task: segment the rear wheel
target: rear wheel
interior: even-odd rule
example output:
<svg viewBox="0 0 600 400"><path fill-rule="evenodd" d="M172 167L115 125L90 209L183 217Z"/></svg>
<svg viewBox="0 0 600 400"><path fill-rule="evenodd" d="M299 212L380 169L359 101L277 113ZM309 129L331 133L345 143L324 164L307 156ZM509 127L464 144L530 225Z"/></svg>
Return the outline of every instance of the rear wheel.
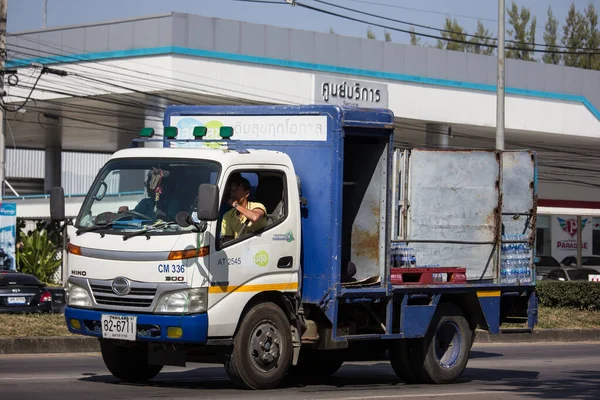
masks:
<svg viewBox="0 0 600 400"><path fill-rule="evenodd" d="M101 351L104 362L107 368L114 376L122 381L136 383L148 381L153 378L162 370L163 366L159 365L150 365L148 362L148 349L146 345L139 344L134 347L128 347L115 345L114 343L106 340L101 340Z"/></svg>
<svg viewBox="0 0 600 400"><path fill-rule="evenodd" d="M236 385L251 389L269 389L277 387L285 376L291 363L292 357L292 335L289 321L281 309L273 303L263 303L255 306L246 314L234 339L234 347L225 364L226 371Z"/></svg>
<svg viewBox="0 0 600 400"><path fill-rule="evenodd" d="M457 380L463 373L467 363L472 341L472 332L462 310L452 303L442 303L438 307L432 321L432 326L425 338L421 340L420 345L414 348L411 363L415 369L415 374L421 382L444 384L451 383Z"/></svg>

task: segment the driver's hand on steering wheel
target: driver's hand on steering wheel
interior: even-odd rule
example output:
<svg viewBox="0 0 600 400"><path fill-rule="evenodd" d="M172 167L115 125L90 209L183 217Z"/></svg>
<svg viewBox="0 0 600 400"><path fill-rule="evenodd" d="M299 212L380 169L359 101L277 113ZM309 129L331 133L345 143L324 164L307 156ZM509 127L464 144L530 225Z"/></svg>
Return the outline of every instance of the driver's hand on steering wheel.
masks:
<svg viewBox="0 0 600 400"><path fill-rule="evenodd" d="M123 213L129 210L128 206L120 206L118 210L118 213Z"/></svg>

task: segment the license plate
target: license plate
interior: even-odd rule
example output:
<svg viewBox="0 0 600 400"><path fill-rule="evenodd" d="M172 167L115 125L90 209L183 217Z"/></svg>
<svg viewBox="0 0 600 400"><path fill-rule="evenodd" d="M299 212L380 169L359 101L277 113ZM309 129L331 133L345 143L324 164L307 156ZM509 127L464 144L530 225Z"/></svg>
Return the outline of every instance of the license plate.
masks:
<svg viewBox="0 0 600 400"><path fill-rule="evenodd" d="M111 315L103 314L101 317L102 334L103 338L127 340L132 341L136 341L137 323L137 316L129 316Z"/></svg>
<svg viewBox="0 0 600 400"><path fill-rule="evenodd" d="M8 297L7 301L9 305L10 304L25 304L26 302L26 298L24 297Z"/></svg>

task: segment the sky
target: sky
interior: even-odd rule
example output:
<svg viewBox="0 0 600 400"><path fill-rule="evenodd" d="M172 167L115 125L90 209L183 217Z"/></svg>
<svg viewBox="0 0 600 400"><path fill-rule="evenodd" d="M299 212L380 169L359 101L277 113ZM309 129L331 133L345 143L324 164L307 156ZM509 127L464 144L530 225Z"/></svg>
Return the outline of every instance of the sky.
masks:
<svg viewBox="0 0 600 400"><path fill-rule="evenodd" d="M338 34L349 36L365 37L369 25L339 18L288 4L283 0L269 0L279 4L264 4L224 0L47 0L47 28L99 22L167 13L172 11L313 31L328 32L332 29ZM495 36L497 31L498 1L492 0L323 0L330 3L404 21L441 28L447 16L454 18L470 33L474 33L478 18ZM532 15L537 17L537 27L536 42L542 43L548 7L551 6L554 14L562 27L571 1L581 12L591 2L600 13L600 0L517 0L516 5L530 8ZM7 31L11 33L42 29L44 0L8 0ZM300 3L346 15L368 22L374 22L401 29L408 29L408 25L395 22L385 21L344 10L311 0L296 0ZM388 29L394 42L409 43L409 35ZM383 28L371 26L377 38L384 40ZM439 31L415 28L417 32L439 35ZM508 8L512 0L505 0ZM430 44L434 44L434 40L428 39Z"/></svg>

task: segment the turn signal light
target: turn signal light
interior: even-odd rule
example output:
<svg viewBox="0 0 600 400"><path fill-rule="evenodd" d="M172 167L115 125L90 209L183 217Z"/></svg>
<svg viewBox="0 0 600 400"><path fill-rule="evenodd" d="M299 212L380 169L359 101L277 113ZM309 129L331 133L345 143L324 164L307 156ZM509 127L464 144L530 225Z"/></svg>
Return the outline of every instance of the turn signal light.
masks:
<svg viewBox="0 0 600 400"><path fill-rule="evenodd" d="M194 248L190 249L174 251L171 251L168 257L168 260L179 260L207 256L209 253L209 246L205 246L198 249Z"/></svg>
<svg viewBox="0 0 600 400"><path fill-rule="evenodd" d="M183 334L183 332L182 328L178 327L168 327L167 330L167 334L168 338L181 338Z"/></svg>
<svg viewBox="0 0 600 400"><path fill-rule="evenodd" d="M81 329L81 325L79 321L76 319L70 319L70 321L69 321L72 328L76 330L80 330Z"/></svg>
<svg viewBox="0 0 600 400"><path fill-rule="evenodd" d="M81 248L81 247L68 243L67 245L67 249L68 253L74 254L77 255L82 255Z"/></svg>

